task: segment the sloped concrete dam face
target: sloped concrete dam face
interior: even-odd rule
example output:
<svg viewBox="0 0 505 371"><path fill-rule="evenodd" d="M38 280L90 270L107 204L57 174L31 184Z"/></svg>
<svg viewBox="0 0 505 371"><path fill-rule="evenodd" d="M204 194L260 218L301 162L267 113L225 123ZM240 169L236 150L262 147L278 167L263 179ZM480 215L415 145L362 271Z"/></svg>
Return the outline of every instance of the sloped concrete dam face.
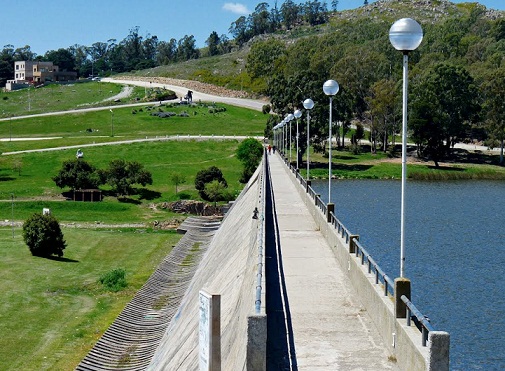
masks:
<svg viewBox="0 0 505 371"><path fill-rule="evenodd" d="M245 369L247 348L247 317L254 313L256 286L255 276L257 267L257 232L260 221L252 218L254 209L258 207L259 193L258 173L256 173L226 216L211 242L182 301L178 311L174 316L148 368L150 370L197 370L199 366L199 293L203 288L206 292L221 294L221 370L238 370Z"/></svg>

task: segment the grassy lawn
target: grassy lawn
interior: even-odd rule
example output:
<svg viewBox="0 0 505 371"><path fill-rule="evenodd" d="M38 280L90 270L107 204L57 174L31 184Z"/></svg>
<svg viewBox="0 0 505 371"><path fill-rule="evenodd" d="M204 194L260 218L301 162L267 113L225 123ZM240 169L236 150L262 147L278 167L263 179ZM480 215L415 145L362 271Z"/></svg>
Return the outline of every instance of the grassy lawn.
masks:
<svg viewBox="0 0 505 371"><path fill-rule="evenodd" d="M0 122L0 138L13 138L13 141L0 142L0 152L7 152L40 148L50 148L69 145L77 145L153 137L162 137L175 135L256 136L262 136L267 118L260 112L232 106L220 104L216 107L225 108L224 112L212 113L212 109L206 104L200 104L193 107L181 106L177 104L160 107L115 108L113 115L107 110L56 116L37 117ZM160 118L151 114L161 111L168 112L187 113L190 117L180 117ZM33 138L53 138L57 139L36 140L15 140Z"/></svg>
<svg viewBox="0 0 505 371"><path fill-rule="evenodd" d="M127 222L158 219L160 213L147 207L152 203L187 198L198 198L194 185L196 173L213 165L221 169L232 193L238 193L242 187L239 181L243 165L234 157L236 149L240 142L236 140L217 140L213 141L182 140L178 141L145 142L122 145L88 147L84 151L86 160L99 168L105 168L111 160L120 158L129 161L137 161L143 164L146 169L152 173L153 183L144 189L140 187L138 194L131 196L128 202L117 202L116 197L106 197L103 202L89 204L85 203L61 202L61 191L50 178L57 174L64 160L72 159L75 155L75 149L41 152L34 152L0 157L0 201L10 201L13 193L16 200L15 208L16 214L15 219L23 219L35 211L47 206L54 208L54 213L60 220L71 221L97 220L115 222L123 220ZM178 194L175 194L175 185L171 184L169 176L174 173L185 174L186 182L178 186ZM10 202L0 202L0 214L10 215ZM20 172L12 170L15 163L23 164ZM102 190L107 191L105 185Z"/></svg>
<svg viewBox="0 0 505 371"><path fill-rule="evenodd" d="M497 166L499 155L494 155L474 153L470 154L466 151L460 150L455 152L452 159L437 168L429 161L425 162L409 160L407 174L409 178L420 180L453 180L486 179L505 179L505 167ZM335 149L332 152L332 177L344 179L401 179L401 169L400 152L395 159L389 158L387 154L380 151L374 154L367 150L355 155L349 150L340 151ZM320 153L314 153L311 149L310 156L310 178L328 179L328 157ZM306 159L304 155L303 163L300 167L300 173L306 177Z"/></svg>
<svg viewBox="0 0 505 371"><path fill-rule="evenodd" d="M22 238L20 229L15 229L13 239L11 228L0 228L0 275L1 279L0 310L2 319L0 325L0 370L69 370L74 369L135 293L145 282L160 262L181 237L176 232L126 229L116 230L102 230L62 228L67 243L64 258L59 261L32 257ZM115 268L126 269L128 286L124 291L113 293L105 290L98 281L101 275Z"/></svg>
<svg viewBox="0 0 505 371"><path fill-rule="evenodd" d="M11 92L4 92L0 91L0 99L2 103L0 111L0 118L4 118L49 112L64 111L68 110L114 104L110 101L104 102L105 99L112 97L120 93L122 89L122 85L108 83L94 82L87 80L82 82L64 85L54 84L37 88L24 89ZM135 97L143 98L145 94L144 89L136 87L133 93L128 99L128 101L133 101Z"/></svg>

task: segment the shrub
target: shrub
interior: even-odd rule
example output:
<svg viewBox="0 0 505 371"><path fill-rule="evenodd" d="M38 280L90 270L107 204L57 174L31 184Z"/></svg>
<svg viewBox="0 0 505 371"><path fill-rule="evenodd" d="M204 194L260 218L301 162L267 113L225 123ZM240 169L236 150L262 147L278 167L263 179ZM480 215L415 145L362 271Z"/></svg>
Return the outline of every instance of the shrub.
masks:
<svg viewBox="0 0 505 371"><path fill-rule="evenodd" d="M205 200L209 201L211 200L208 196L205 191L205 185L215 180L223 184L225 188L228 186L226 181L224 178L221 170L215 166L211 166L210 168L202 170L198 172L195 178L195 187L199 192L200 197Z"/></svg>
<svg viewBox="0 0 505 371"><path fill-rule="evenodd" d="M55 255L59 257L63 256L63 250L65 249L66 245L60 226L56 218L49 214L44 215L36 213L26 220L23 226L23 238L33 256L48 257Z"/></svg>
<svg viewBox="0 0 505 371"><path fill-rule="evenodd" d="M127 285L126 276L126 271L121 268L117 268L101 275L99 281L103 285L110 291L117 292L128 286Z"/></svg>

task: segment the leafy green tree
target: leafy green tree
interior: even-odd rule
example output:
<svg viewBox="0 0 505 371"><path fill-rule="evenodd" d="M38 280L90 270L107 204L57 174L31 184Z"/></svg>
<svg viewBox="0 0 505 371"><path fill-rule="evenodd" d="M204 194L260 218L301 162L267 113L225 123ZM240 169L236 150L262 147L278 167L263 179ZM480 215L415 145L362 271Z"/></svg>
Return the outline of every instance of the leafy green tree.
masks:
<svg viewBox="0 0 505 371"><path fill-rule="evenodd" d="M75 58L71 51L68 49L61 48L57 50L52 50L45 53L44 58L45 61L52 61L55 65L59 66L60 71L76 71L76 63Z"/></svg>
<svg viewBox="0 0 505 371"><path fill-rule="evenodd" d="M108 184L113 187L117 195L123 196L132 194L134 184L140 184L145 187L148 184L152 184L152 176L150 172L144 169L143 165L134 161L130 162L121 159L117 159L110 162L107 169L102 172L102 175L106 182Z"/></svg>
<svg viewBox="0 0 505 371"><path fill-rule="evenodd" d="M257 140L253 138L248 138L241 142L237 149L236 154L238 159L243 163L244 169L240 181L245 184L250 178L253 174L260 162L262 158L263 152L263 147L261 143Z"/></svg>
<svg viewBox="0 0 505 371"><path fill-rule="evenodd" d="M300 7L291 0L287 0L281 5L281 9L280 9L284 25L289 31L293 26L295 26L299 19L300 13Z"/></svg>
<svg viewBox="0 0 505 371"><path fill-rule="evenodd" d="M412 138L418 147L418 155L434 162L437 168L439 165L439 161L443 159L446 151L443 143L444 133L443 125L441 122L441 117L437 113L433 103L426 100L422 101L418 100L412 103L410 118L408 123L409 127L412 131Z"/></svg>
<svg viewBox="0 0 505 371"><path fill-rule="evenodd" d="M157 63L161 65L165 65L175 61L177 54L177 42L173 37L169 42L164 41L158 42L157 51Z"/></svg>
<svg viewBox="0 0 505 371"><path fill-rule="evenodd" d="M500 164L504 165L504 153L505 131L505 66L492 73L490 77L486 81L483 86L483 90L485 97L485 102L484 107L487 119L487 129L491 140L496 141L500 143Z"/></svg>
<svg viewBox="0 0 505 371"><path fill-rule="evenodd" d="M59 257L63 256L63 251L67 245L57 219L53 216L49 214L42 215L36 212L23 223L23 238L33 256L48 257L55 255Z"/></svg>
<svg viewBox="0 0 505 371"><path fill-rule="evenodd" d="M178 185L183 184L186 182L186 178L183 174L179 173L173 173L170 177L171 182L175 185L175 192L177 195L178 191Z"/></svg>
<svg viewBox="0 0 505 371"><path fill-rule="evenodd" d="M275 39L271 40L255 42L251 47L251 52L247 55L246 66L247 72L254 78L269 77L276 68L278 64L282 61L285 51L285 45L282 41Z"/></svg>
<svg viewBox="0 0 505 371"><path fill-rule="evenodd" d="M470 122L476 119L480 110L480 105L478 101L478 91L473 79L467 70L463 67L442 63L435 66L424 75L412 89L413 103L419 102L413 106L413 113L419 117L425 117L428 113L418 112L414 111L417 109L424 109L428 106L433 110L428 114L433 117L428 121L435 121L441 126L441 130L434 131L444 137L441 139L445 141L445 152L448 153L454 144L465 138Z"/></svg>
<svg viewBox="0 0 505 371"><path fill-rule="evenodd" d="M219 53L219 49L220 39L216 31L211 32L211 33L206 41L207 47L208 45L209 55L211 56L218 55Z"/></svg>
<svg viewBox="0 0 505 371"><path fill-rule="evenodd" d="M52 178L58 187L63 188L68 187L73 190L82 189L91 189L98 188L103 182L97 169L91 164L82 159L74 159L72 160L68 160L63 162L62 166L57 175Z"/></svg>
<svg viewBox="0 0 505 371"><path fill-rule="evenodd" d="M365 100L367 103L371 114L377 121L378 125L377 130L382 133L383 152L386 152L388 143L388 138L390 134L394 139L394 133L399 129L397 124L401 121L397 118L400 112L396 83L391 79L383 79L374 83L371 88L369 96Z"/></svg>
<svg viewBox="0 0 505 371"><path fill-rule="evenodd" d="M214 202L214 206L216 206L218 200L222 199L225 193L227 187L226 187L224 183L217 180L213 180L213 181L206 183L205 182L204 190L205 194L206 194L208 199Z"/></svg>
<svg viewBox="0 0 505 371"><path fill-rule="evenodd" d="M261 2L255 7L255 11L249 16L248 22L253 36L264 34L272 31L270 20L270 14L268 10L269 6L267 2Z"/></svg>
<svg viewBox="0 0 505 371"><path fill-rule="evenodd" d="M251 37L249 30L248 31L247 19L245 16L241 16L235 21L233 21L229 29L229 33L233 36L238 45L241 46L248 41Z"/></svg>
<svg viewBox="0 0 505 371"><path fill-rule="evenodd" d="M193 35L186 35L178 41L177 50L177 57L178 61L187 61L193 59L198 59L200 55L199 49L196 48L196 41Z"/></svg>
<svg viewBox="0 0 505 371"><path fill-rule="evenodd" d="M210 200L205 192L205 184L212 182L214 179L221 183L226 187L228 186L226 181L221 170L215 166L212 166L207 169L200 170L197 174L195 178L195 187L199 192L200 197L205 200L209 201Z"/></svg>
<svg viewBox="0 0 505 371"><path fill-rule="evenodd" d="M305 2L302 6L304 11L305 19L309 25L313 26L326 23L328 20L328 13L327 6L326 2L322 2L315 0L310 0Z"/></svg>

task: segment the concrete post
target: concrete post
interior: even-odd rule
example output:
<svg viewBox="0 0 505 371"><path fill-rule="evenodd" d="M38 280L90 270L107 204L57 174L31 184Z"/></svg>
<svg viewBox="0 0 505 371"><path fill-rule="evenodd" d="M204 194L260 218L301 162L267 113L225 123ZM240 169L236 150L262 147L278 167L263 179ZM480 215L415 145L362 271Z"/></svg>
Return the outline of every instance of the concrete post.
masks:
<svg viewBox="0 0 505 371"><path fill-rule="evenodd" d="M450 337L449 333L442 331L431 331L428 336L430 345L429 356L429 360L428 371L449 371L449 357L450 341Z"/></svg>
<svg viewBox="0 0 505 371"><path fill-rule="evenodd" d="M327 206L327 222L330 223L331 221L331 215L332 211L334 214L335 207L334 203L328 203Z"/></svg>
<svg viewBox="0 0 505 371"><path fill-rule="evenodd" d="M307 183L306 192L307 193L309 192L309 188L311 185L311 180L307 180L306 183Z"/></svg>
<svg viewBox="0 0 505 371"><path fill-rule="evenodd" d="M355 248L354 241L355 240L359 241L359 235L350 235L349 238L349 247L348 249L350 254L355 254L356 250Z"/></svg>
<svg viewBox="0 0 505 371"><path fill-rule="evenodd" d="M264 315L252 315L248 317L247 340L246 371L266 371L266 353L267 331L267 316L263 314Z"/></svg>
<svg viewBox="0 0 505 371"><path fill-rule="evenodd" d="M411 301L411 283L409 279L403 277L395 278L394 284L395 304L395 318L406 318L406 310L407 308L405 303L401 300L401 296L404 295Z"/></svg>

